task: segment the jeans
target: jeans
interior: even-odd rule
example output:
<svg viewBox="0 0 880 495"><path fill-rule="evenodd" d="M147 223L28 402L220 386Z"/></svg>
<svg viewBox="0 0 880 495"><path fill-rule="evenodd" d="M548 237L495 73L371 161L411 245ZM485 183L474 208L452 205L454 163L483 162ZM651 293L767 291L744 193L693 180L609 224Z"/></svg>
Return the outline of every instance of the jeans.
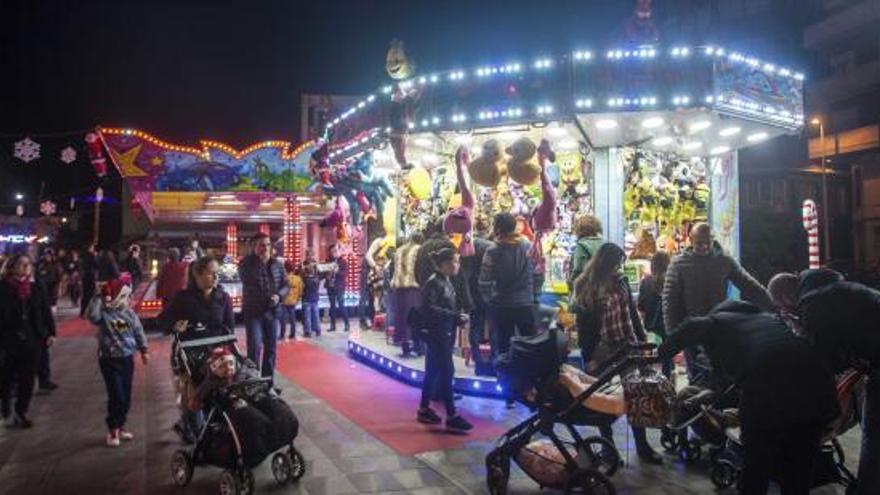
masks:
<svg viewBox="0 0 880 495"><path fill-rule="evenodd" d="M247 344L247 357L261 368L261 376L273 378L276 359L276 350L279 313L273 308L259 316L250 318L245 321Z"/></svg>
<svg viewBox="0 0 880 495"><path fill-rule="evenodd" d="M429 407L432 398L436 398L444 403L446 410L447 417L453 417L456 413L452 384L454 377L454 365L452 356L453 350L453 330L445 329L431 329L430 335L426 340L427 345L425 361L425 373L422 388L420 405L423 409Z"/></svg>
<svg viewBox="0 0 880 495"><path fill-rule="evenodd" d="M814 464L820 445L824 425L820 423L815 424L808 423L788 425L784 428L767 428L760 424L742 424L742 437L744 450L741 494L750 495L759 495L767 493L770 478L778 479L782 495L808 495L812 482L812 473Z"/></svg>
<svg viewBox="0 0 880 495"><path fill-rule="evenodd" d="M875 368L869 373L865 389L865 399L862 417L862 437L859 464L857 494L862 495L880 493L880 423L880 384L880 368Z"/></svg>
<svg viewBox="0 0 880 495"><path fill-rule="evenodd" d="M13 386L15 386L17 395L15 405L15 412L21 415L26 414L33 394L36 376L42 345L34 342L23 342L8 346L4 349L5 355L2 360L2 372L0 372L0 404L3 416L9 415L11 411L11 398Z"/></svg>
<svg viewBox="0 0 880 495"><path fill-rule="evenodd" d="M483 339L487 317L487 309L485 305L480 302L475 301L474 309L470 312L469 331L469 342L471 350L471 355L475 364L482 362L482 354L479 347Z"/></svg>
<svg viewBox="0 0 880 495"><path fill-rule="evenodd" d="M496 308L494 313L497 335L497 344L499 354L506 353L509 348L511 338L517 335L522 336L533 336L536 330L535 319L535 314L533 305L523 306Z"/></svg>
<svg viewBox="0 0 880 495"><path fill-rule="evenodd" d="M125 425L131 402L131 392L134 369L134 360L133 356L114 358L99 358L99 364L100 370L104 380L108 397L106 422L108 429L113 430L121 428Z"/></svg>
<svg viewBox="0 0 880 495"><path fill-rule="evenodd" d="M349 321L344 299L345 291L333 289L327 291L330 307L328 311L330 318L330 326L331 330L334 330L336 325L336 318L339 317L343 318L345 330L349 330Z"/></svg>
<svg viewBox="0 0 880 495"><path fill-rule="evenodd" d="M303 330L305 335L309 335L313 332L320 337L321 332L320 319L317 302L312 303L303 301L302 305L303 319Z"/></svg>
<svg viewBox="0 0 880 495"><path fill-rule="evenodd" d="M367 327L371 326L376 309L374 306L372 293L369 286L369 268L365 263L362 270L360 281L359 302L359 317L361 326Z"/></svg>
<svg viewBox="0 0 880 495"><path fill-rule="evenodd" d="M295 333L296 313L297 309L295 305L291 306L285 305L281 307L281 315L279 319L280 326L279 339L284 338L287 334L291 338L295 338ZM290 332L286 333L286 328L288 321L290 326Z"/></svg>

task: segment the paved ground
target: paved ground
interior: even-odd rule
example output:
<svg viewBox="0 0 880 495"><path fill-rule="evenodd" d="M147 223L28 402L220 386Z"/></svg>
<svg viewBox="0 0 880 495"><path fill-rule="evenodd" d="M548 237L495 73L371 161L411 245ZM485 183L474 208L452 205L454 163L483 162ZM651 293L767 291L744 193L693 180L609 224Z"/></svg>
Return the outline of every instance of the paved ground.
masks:
<svg viewBox="0 0 880 495"><path fill-rule="evenodd" d="M105 398L95 356L95 342L89 338L61 338L52 354L54 374L61 388L50 395L37 395L30 415L37 425L31 430L0 429L0 494L204 493L217 493L219 470L212 468L197 469L192 485L183 491L171 486L168 462L179 441L169 428L178 417L171 385L167 340L152 336L153 362L136 370L132 412L128 424L138 438L116 450L103 447ZM297 486L276 487L266 463L255 471L258 493L332 494L368 493L455 494L486 493L483 459L492 442L474 442L461 449L429 452L413 456L401 456L292 382L280 379L284 394L301 420L301 433L296 442L307 461L307 473ZM703 463L688 468L670 456L663 467L638 465L623 420L615 425L618 446L630 445L627 465L613 478L621 494L690 494L714 492ZM528 413L523 408L504 412L502 403L488 399L464 398L461 408L497 407L511 427ZM542 493L537 486L516 469L511 477L510 494ZM344 352L344 334L325 334L320 345L333 352ZM851 459L857 451L857 437L851 436L843 441ZM814 493L843 493L838 488L824 488Z"/></svg>

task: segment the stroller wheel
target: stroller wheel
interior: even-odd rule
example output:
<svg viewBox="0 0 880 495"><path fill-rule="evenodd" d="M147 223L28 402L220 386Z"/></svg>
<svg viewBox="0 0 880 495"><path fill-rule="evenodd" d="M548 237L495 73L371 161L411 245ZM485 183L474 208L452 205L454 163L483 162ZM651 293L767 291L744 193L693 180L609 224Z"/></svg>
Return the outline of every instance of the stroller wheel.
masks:
<svg viewBox="0 0 880 495"><path fill-rule="evenodd" d="M602 437L596 436L585 438L580 445L583 449L578 448L579 455L585 454L589 461L589 467L599 472L607 477L613 476L619 468L621 464L620 454L612 442Z"/></svg>
<svg viewBox="0 0 880 495"><path fill-rule="evenodd" d="M300 452L291 445L288 455L291 462L291 468L290 477L291 481L297 481L305 474L306 466L304 458Z"/></svg>
<svg viewBox="0 0 880 495"><path fill-rule="evenodd" d="M727 488L736 483L738 476L738 470L729 460L721 460L713 465L710 476L713 483L719 489Z"/></svg>
<svg viewBox="0 0 880 495"><path fill-rule="evenodd" d="M697 439L690 439L687 443L680 446L679 455L682 461L689 464L698 461L702 455L702 445Z"/></svg>
<svg viewBox="0 0 880 495"><path fill-rule="evenodd" d="M191 481L193 473L193 464L191 456L186 450L176 450L172 457L171 464L171 474L173 482L180 487L186 487Z"/></svg>
<svg viewBox="0 0 880 495"><path fill-rule="evenodd" d="M288 455L284 453L277 453L272 457L271 466L271 470L276 481L279 485L283 485L292 479L292 461Z"/></svg>
<svg viewBox="0 0 880 495"><path fill-rule="evenodd" d="M663 428L661 434L660 442L664 449L669 452L675 451L678 447L678 436L676 432L672 430L667 428Z"/></svg>
<svg viewBox="0 0 880 495"><path fill-rule="evenodd" d="M507 492L507 486L509 477L510 465L509 459L497 450L487 455L486 459L487 475L487 484L490 495L505 495Z"/></svg>
<svg viewBox="0 0 880 495"><path fill-rule="evenodd" d="M565 488L564 493L584 494L593 495L616 495L616 488L610 479L600 472L592 469L583 470L578 469L571 476Z"/></svg>
<svg viewBox="0 0 880 495"><path fill-rule="evenodd" d="M220 495L239 495L243 493L240 488L237 476L230 470L224 470L221 474L220 478L219 491Z"/></svg>

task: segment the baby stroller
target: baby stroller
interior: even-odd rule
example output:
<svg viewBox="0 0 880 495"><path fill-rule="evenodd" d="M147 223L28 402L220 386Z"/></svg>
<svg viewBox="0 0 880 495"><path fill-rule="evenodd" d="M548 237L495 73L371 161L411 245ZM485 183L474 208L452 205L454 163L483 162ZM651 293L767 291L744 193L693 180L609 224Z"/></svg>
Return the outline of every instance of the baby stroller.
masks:
<svg viewBox="0 0 880 495"><path fill-rule="evenodd" d="M298 421L289 406L276 395L268 378L237 379L241 376L256 375L255 368L237 349L235 335L208 337L181 342L175 334L174 343L176 361L193 385L197 386L209 378L204 372L205 364L217 348L231 348L237 368L243 372L230 383L219 387L206 397L202 411L206 417L193 447L176 451L171 458L171 473L173 482L180 487L186 487L191 480L195 466L206 465L216 466L224 469L220 478L220 494L248 495L254 492L254 478L251 470L272 453L271 468L276 481L281 485L301 478L305 471L305 460L293 444L298 432Z"/></svg>
<svg viewBox="0 0 880 495"><path fill-rule="evenodd" d="M488 491L493 495L506 493L512 458L539 486L564 490L568 493L613 494L617 492L610 478L620 466L620 455L612 443L599 436L582 437L577 430L577 426L597 427L613 423L619 415L594 411L583 406L582 402L601 391L619 374L634 367L658 362L650 353L651 345L624 347L605 363L595 381L575 398L559 385L559 369L567 357L568 349L565 334L555 328L534 337L512 339L510 351L497 359L496 366L500 380L510 395L536 413L497 439L494 449L486 457ZM539 445L531 444L532 437L539 433L550 441ZM568 434L565 439L554 430L557 425L562 425Z"/></svg>
<svg viewBox="0 0 880 495"><path fill-rule="evenodd" d="M865 375L863 371L852 369L841 374L837 379L837 395L842 414L830 424L814 465L812 489L833 483L845 486L847 494L854 493L857 483L855 476L846 468L844 452L837 438L855 425L858 421L859 412L858 399L865 382ZM723 450L713 459L711 471L711 480L719 489L731 486L738 482L743 467L743 449L740 439L740 428L727 428L726 433L726 441ZM716 417L721 413L704 407L705 414Z"/></svg>
<svg viewBox="0 0 880 495"><path fill-rule="evenodd" d="M725 433L727 429L738 425L737 411L738 399L738 390L731 383L718 393L712 389L698 386L688 386L679 391L676 397L673 420L661 433L661 443L668 452L677 452L682 461L689 464L698 461L702 456L702 449L705 444L709 446L710 457L713 461L725 445L727 437ZM689 429L694 435L688 434Z"/></svg>

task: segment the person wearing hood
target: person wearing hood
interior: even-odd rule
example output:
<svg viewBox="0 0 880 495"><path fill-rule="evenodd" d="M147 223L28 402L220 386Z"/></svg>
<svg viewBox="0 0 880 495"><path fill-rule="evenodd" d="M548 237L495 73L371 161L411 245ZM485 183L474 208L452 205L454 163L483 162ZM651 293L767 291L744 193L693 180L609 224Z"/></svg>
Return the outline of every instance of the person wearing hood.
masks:
<svg viewBox="0 0 880 495"><path fill-rule="evenodd" d="M570 293L573 292L575 281L582 272L592 257L604 242L602 236L603 231L601 221L593 215L584 215L578 219L575 225L575 234L577 237L577 242L570 258L567 280Z"/></svg>
<svg viewBox="0 0 880 495"><path fill-rule="evenodd" d="M681 350L698 346L704 348L717 378L731 380L740 390L739 416L744 452L741 494L766 494L770 477L778 478L783 494L808 494L812 483L812 467L828 423L839 415L834 376L824 360L808 342L791 332L784 321L776 315L764 312L754 304L740 301L725 301L701 317L693 317L684 321L658 349L660 359L670 359Z"/></svg>
<svg viewBox="0 0 880 495"><path fill-rule="evenodd" d="M665 328L670 332L674 331L686 318L704 316L714 307L727 299L729 284L733 285L740 290L745 298L753 302L766 311L772 311L774 306L767 290L746 271L735 259L728 255L714 242L711 227L705 223L697 223L690 232L691 248L674 258L668 269L663 289L663 313ZM706 378L709 371L705 358L699 348L686 348L685 353L688 376L692 383Z"/></svg>
<svg viewBox="0 0 880 495"><path fill-rule="evenodd" d="M867 378L862 416L862 440L856 494L880 494L880 292L864 285L846 281L840 273L829 269L814 269L802 272L799 276L797 285L787 284L778 290L780 301L798 301L796 307L789 306L788 310L794 312L799 319L800 330L830 365L833 372L838 373L852 367L867 370Z"/></svg>
<svg viewBox="0 0 880 495"><path fill-rule="evenodd" d="M508 213L500 213L494 217L493 226L496 244L488 248L484 256L479 277L479 287L483 300L487 302L494 312L499 354L507 352L512 337L516 335L531 336L536 330L533 283L534 279L534 267L529 255L530 243L516 232L517 221L514 216Z"/></svg>
<svg viewBox="0 0 880 495"><path fill-rule="evenodd" d="M98 326L98 357L100 370L104 380L108 397L106 423L108 430L105 440L107 447L118 447L121 440L133 440L134 436L125 426L131 402L131 391L134 368L134 353L140 352L143 365L147 364L149 360L148 345L141 322L129 304L132 291L130 275L126 271L117 279L108 281L102 288L101 294L94 296L87 310L88 320Z"/></svg>
<svg viewBox="0 0 880 495"><path fill-rule="evenodd" d="M26 417L34 389L38 365L43 349L51 347L55 339L55 324L45 292L37 287L33 279L33 263L28 255L20 254L7 260L6 266L0 282L0 354L4 355L0 369L0 407L4 421L9 425L28 428L34 424ZM14 385L17 395L13 412L11 397Z"/></svg>

